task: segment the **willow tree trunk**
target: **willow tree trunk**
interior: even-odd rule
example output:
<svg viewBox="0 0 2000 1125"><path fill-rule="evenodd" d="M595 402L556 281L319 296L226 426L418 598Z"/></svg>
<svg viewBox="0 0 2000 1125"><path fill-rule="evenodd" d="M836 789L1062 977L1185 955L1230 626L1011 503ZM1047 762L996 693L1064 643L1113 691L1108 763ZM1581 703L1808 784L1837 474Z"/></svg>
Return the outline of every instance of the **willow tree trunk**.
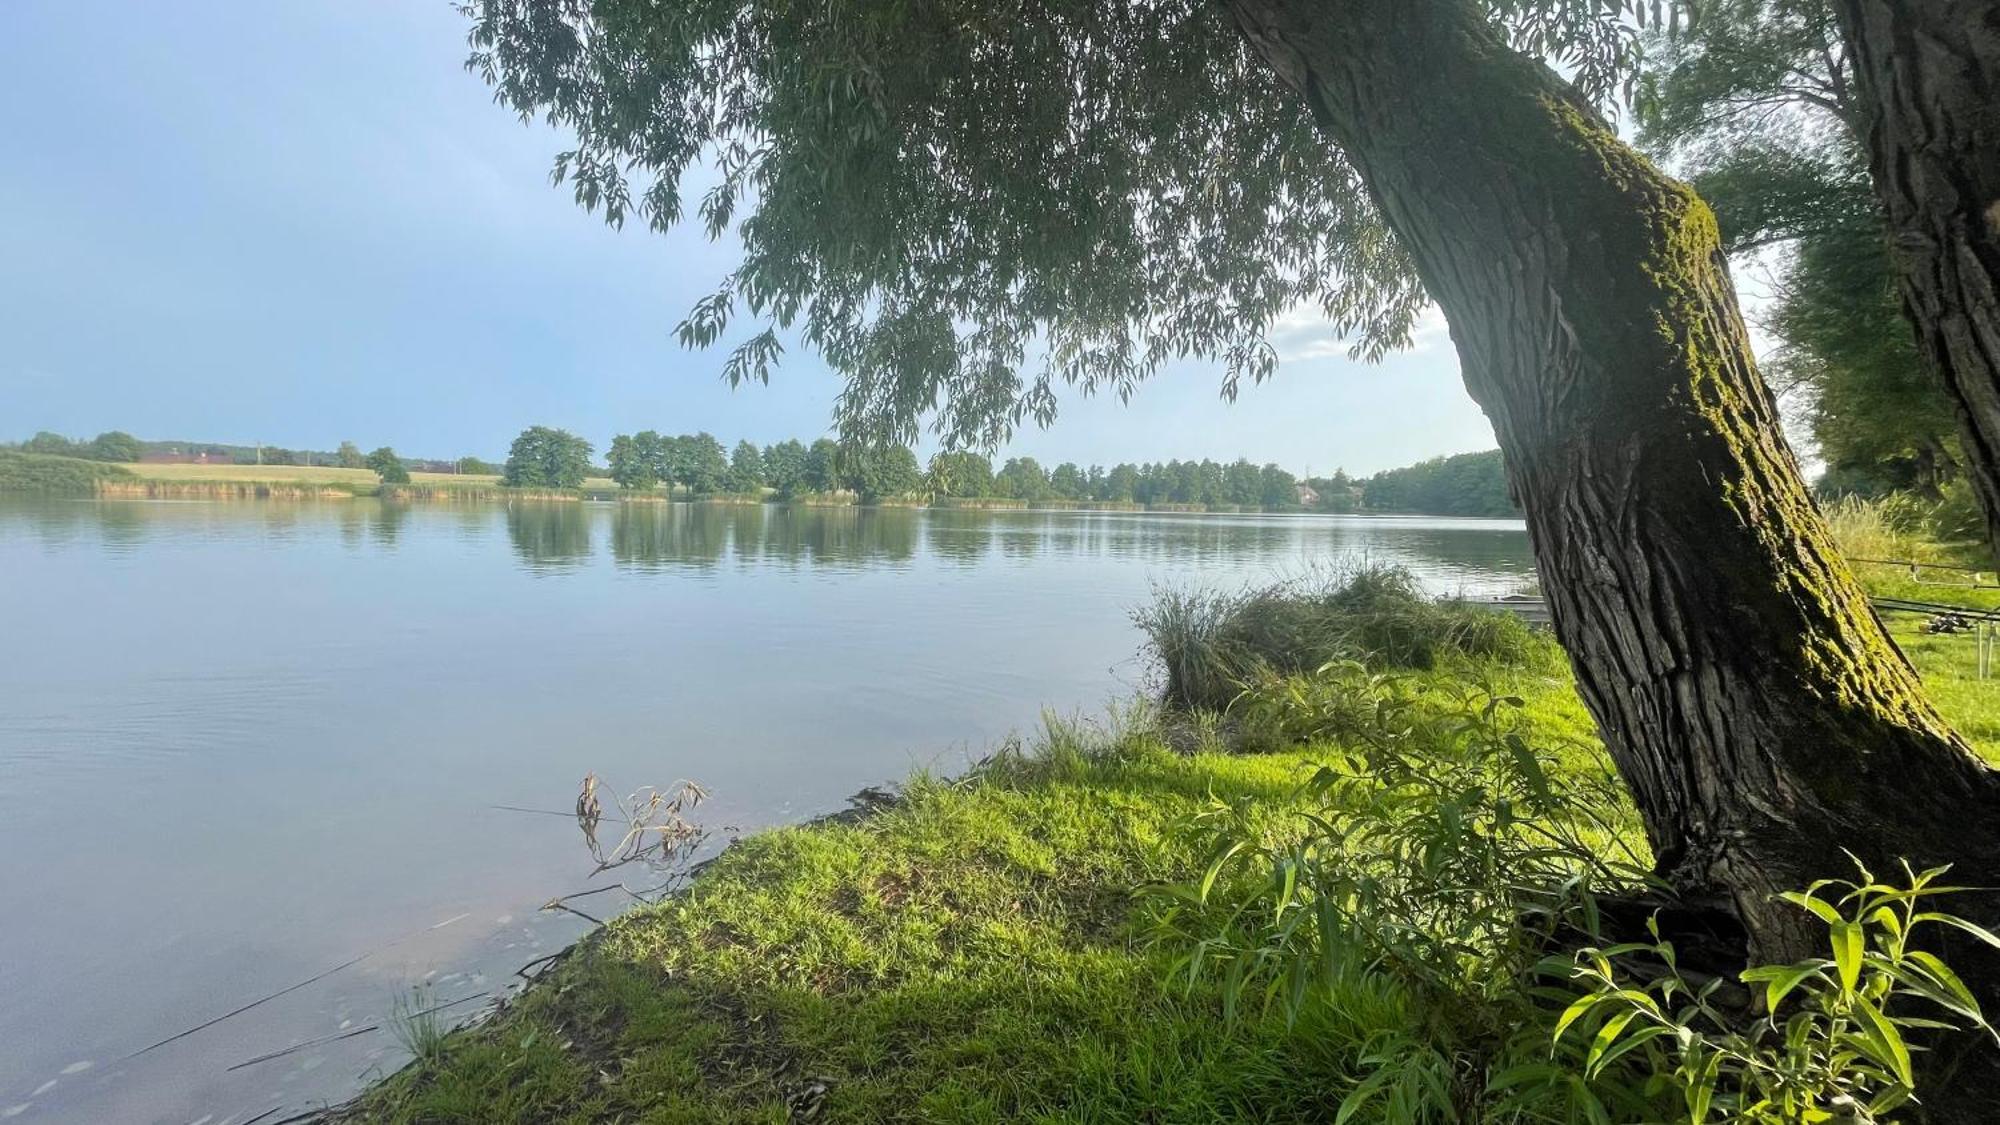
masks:
<svg viewBox="0 0 2000 1125"><path fill-rule="evenodd" d="M1836 6L1858 81L1876 195L1889 225L1906 311L1914 323L1920 348L1940 377L1958 413L1968 472L1985 512L1988 544L2000 556L2000 5L1991 0L1837 0Z"/></svg>
<svg viewBox="0 0 2000 1125"><path fill-rule="evenodd" d="M1638 804L1662 872L1688 899L1726 909L1746 927L1751 957L1773 961L1822 952L1824 927L1771 897L1820 877L1853 874L1843 847L1889 872L1899 856L1991 879L2000 874L2000 782L1938 717L1841 560L1807 494L1751 355L1711 211L1635 153L1553 72L1509 48L1468 0L1229 0L1237 26L1352 160L1449 320L1468 388L1492 421L1526 517L1558 635L1573 658L1581 692ZM1984 991L2000 996L2000 977L1985 975Z"/></svg>

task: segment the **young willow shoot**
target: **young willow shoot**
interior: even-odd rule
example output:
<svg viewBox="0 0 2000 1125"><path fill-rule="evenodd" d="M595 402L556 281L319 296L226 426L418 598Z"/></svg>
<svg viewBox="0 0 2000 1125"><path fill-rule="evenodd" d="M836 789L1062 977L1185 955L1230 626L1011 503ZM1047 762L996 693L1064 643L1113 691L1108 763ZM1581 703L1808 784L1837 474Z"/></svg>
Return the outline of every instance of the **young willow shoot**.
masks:
<svg viewBox="0 0 2000 1125"><path fill-rule="evenodd" d="M1663 1098L1682 1107L1688 1122L1728 1121L1757 1125L1883 1121L1918 1098L1914 1059L1925 1039L1953 1031L1975 1030L2000 1040L1972 992L1934 951L1941 930L2000 948L2000 938L1961 918L1934 909L1934 899L1967 889L1938 885L1946 867L1917 873L1905 866L1903 883L1883 883L1857 863L1859 879L1823 881L1781 897L1826 925L1828 954L1788 964L1754 967L1740 974L1762 1015L1748 1020L1721 998L1730 992L1719 977L1695 982L1681 971L1671 942L1633 943L1581 951L1568 971L1588 989L1559 1016L1552 1033L1559 1052L1593 1084L1642 1089L1651 1101Z"/></svg>
<svg viewBox="0 0 2000 1125"><path fill-rule="evenodd" d="M1583 767L1548 768L1549 748L1530 746L1517 699L1487 690L1456 694L1427 690L1421 681L1343 661L1303 678L1270 676L1246 687L1234 708L1248 725L1327 748L1327 758L1302 786L1302 813L1271 814L1250 798L1214 803L1179 828L1210 857L1196 879L1148 887L1150 938L1178 952L1177 973L1190 988L1215 980L1232 1020L1273 1008L1347 1050L1355 1063L1338 1122L1739 1122L1755 1125L1880 1121L1918 1099L1918 1053L1967 1029L1995 1035L1975 996L1940 956L1941 936L2000 947L2000 938L1936 907L1942 867L1884 884L1864 870L1856 881L1822 881L1782 899L1825 925L1827 955L1734 973L1714 972L1663 938L1658 914L1646 922L1652 941L1608 944L1609 906L1664 897L1610 776Z"/></svg>

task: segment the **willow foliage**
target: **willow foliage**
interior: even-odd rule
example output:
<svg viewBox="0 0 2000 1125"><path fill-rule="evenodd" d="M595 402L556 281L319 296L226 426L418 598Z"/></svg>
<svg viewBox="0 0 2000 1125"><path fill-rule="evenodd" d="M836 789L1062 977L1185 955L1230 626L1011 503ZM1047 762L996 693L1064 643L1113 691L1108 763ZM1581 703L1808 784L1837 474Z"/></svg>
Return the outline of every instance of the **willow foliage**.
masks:
<svg viewBox="0 0 2000 1125"><path fill-rule="evenodd" d="M694 217L713 238L734 232L744 256L677 328L681 342L698 347L734 340L722 373L731 382L766 381L794 331L847 378L838 418L849 433L911 441L926 418L950 444L993 445L1026 420L1051 421L1060 385L1123 396L1172 359L1221 360L1226 395L1275 371L1271 326L1294 307L1317 309L1360 358L1404 346L1427 298L1354 169L1238 37L1221 5L1185 0L474 0L470 63L523 118L543 117L575 133L576 147L556 158L555 179L615 226L634 217L661 231ZM1523 48L1556 59L1600 95L1631 72L1633 9L1618 0L1509 0L1489 6Z"/></svg>

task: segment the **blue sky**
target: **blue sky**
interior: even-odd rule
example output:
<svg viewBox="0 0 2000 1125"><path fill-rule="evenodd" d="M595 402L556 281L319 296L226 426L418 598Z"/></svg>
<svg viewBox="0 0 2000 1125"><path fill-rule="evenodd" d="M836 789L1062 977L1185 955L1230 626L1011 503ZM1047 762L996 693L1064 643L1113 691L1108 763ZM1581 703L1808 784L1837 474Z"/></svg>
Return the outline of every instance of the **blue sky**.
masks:
<svg viewBox="0 0 2000 1125"><path fill-rule="evenodd" d="M0 440L47 429L82 436L117 427L140 435L330 448L345 438L418 456L497 455L525 424L564 425L603 445L616 431L707 429L728 441L815 437L826 431L837 379L810 354L792 349L771 386L731 390L718 379L722 353L681 350L671 328L730 265L730 251L691 228L665 236L607 229L547 179L563 137L545 126L523 126L463 67L464 23L445 0L306 0L78 5L69 0L5 0L0 11L0 325ZM1008 449L1055 463L1244 456L1316 471L1368 471L1493 445L1489 425L1462 389L1448 340L1435 324L1412 351L1376 366L1348 362L1323 326L1304 321L1283 326L1279 377L1223 405L1218 368L1187 363L1147 384L1133 403L1070 400L1052 430L1023 432Z"/></svg>

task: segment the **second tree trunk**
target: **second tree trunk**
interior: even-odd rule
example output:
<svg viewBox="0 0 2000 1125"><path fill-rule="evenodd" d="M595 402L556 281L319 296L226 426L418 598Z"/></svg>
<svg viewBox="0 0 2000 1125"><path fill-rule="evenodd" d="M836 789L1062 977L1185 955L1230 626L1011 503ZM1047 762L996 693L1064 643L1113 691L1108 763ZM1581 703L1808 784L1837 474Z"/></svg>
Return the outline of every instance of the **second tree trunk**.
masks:
<svg viewBox="0 0 2000 1125"><path fill-rule="evenodd" d="M1662 873L1689 899L1729 911L1745 926L1753 959L1771 962L1824 953L1824 926L1772 896L1854 870L1843 848L1889 874L1903 857L1920 866L1955 862L1962 880L2000 873L2000 783L1937 715L1841 559L1809 497L1754 362L1710 209L1627 147L1568 84L1500 40L1483 8L1461 0L1233 0L1238 28L1349 155L1449 320L1467 387L1492 421L1525 514L1558 634L1573 660L1580 689L1641 812ZM1977 974L1983 994L2000 997L2000 977ZM1958 905L1991 917L1993 901Z"/></svg>
<svg viewBox="0 0 2000 1125"><path fill-rule="evenodd" d="M1860 91L1874 187L1887 222L1906 310L1913 322L1920 349L1939 377L1958 414L1967 472L1984 511L1987 543L2000 557L2000 5L1990 0L1839 0L1836 4Z"/></svg>

